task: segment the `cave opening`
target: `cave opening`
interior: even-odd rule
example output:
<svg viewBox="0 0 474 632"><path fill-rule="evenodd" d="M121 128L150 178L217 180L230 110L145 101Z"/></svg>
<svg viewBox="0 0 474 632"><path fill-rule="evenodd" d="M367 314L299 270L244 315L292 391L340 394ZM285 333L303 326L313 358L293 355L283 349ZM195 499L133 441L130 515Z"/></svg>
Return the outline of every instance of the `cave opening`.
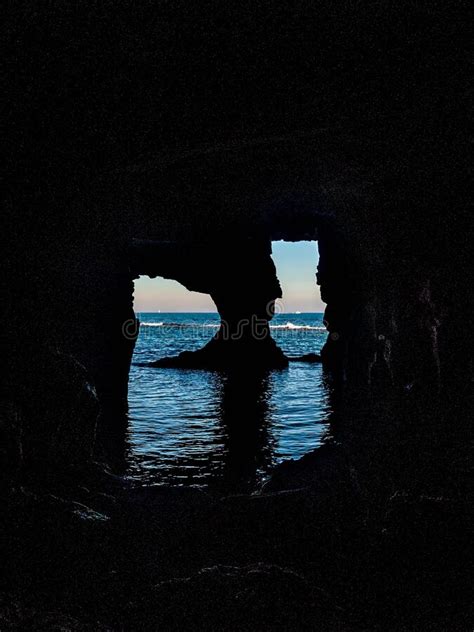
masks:
<svg viewBox="0 0 474 632"><path fill-rule="evenodd" d="M267 475L271 468L282 460L299 457L321 445L327 432L330 405L321 365L297 359L308 353L320 352L326 338L321 301L315 277L318 260L317 241L288 242L279 241L272 244L268 259L282 285L269 326L273 343L295 360L277 370L270 366L259 372L252 371L253 357L248 357L248 366L238 371L216 367L172 366L160 360L204 348L222 331L223 309L218 309L210 294L188 290L182 283L161 277L151 278L142 274L135 280L134 306L140 325L129 375L129 417L130 475L140 480L147 479L156 484L191 485L253 485Z"/></svg>
<svg viewBox="0 0 474 632"><path fill-rule="evenodd" d="M209 313L217 311L214 303L208 294L187 290L182 284L175 280L162 277L153 278L146 275L140 275L134 282L134 310L136 314L149 313L178 313L182 312L186 313Z"/></svg>
<svg viewBox="0 0 474 632"><path fill-rule="evenodd" d="M323 313L325 306L321 298L320 290L316 280L316 276L319 259L318 241L290 241L280 240L272 242L272 258L275 264L277 276L281 287L282 297L278 301L277 313L301 314L306 313L311 314Z"/></svg>

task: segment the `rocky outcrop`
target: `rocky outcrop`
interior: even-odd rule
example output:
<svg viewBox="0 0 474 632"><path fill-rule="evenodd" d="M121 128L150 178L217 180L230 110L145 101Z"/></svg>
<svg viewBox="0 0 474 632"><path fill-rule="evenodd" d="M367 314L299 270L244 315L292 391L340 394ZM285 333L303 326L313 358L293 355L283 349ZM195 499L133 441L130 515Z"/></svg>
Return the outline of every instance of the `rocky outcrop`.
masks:
<svg viewBox="0 0 474 632"><path fill-rule="evenodd" d="M238 342L220 339L218 334L203 348L196 351L185 351L176 356L161 358L145 365L154 368L180 368L213 370L238 369L246 370L277 369L286 367L289 360L271 337L257 342L251 339Z"/></svg>
<svg viewBox="0 0 474 632"><path fill-rule="evenodd" d="M154 367L211 368L280 368L287 365L288 360L271 337L269 323L274 314L276 299L282 296L281 289L271 257L271 244L267 239L244 239L232 243L226 240L204 244L188 244L184 247L173 244L136 244L132 251L133 262L132 267L134 274L147 274L151 276L162 276L180 281L187 289L209 293L215 303L221 318L220 328L211 341L201 350L183 353L176 357L159 359L149 365Z"/></svg>

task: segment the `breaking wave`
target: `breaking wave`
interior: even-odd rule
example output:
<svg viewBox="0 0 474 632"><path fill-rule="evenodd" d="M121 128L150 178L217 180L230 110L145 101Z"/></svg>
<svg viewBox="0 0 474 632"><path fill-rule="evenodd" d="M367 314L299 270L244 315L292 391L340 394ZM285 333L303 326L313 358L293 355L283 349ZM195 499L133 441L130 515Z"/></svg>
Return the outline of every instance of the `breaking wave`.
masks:
<svg viewBox="0 0 474 632"><path fill-rule="evenodd" d="M217 329L220 325L220 323L197 323L157 322L141 322L140 327L155 327L179 329L200 328L212 328ZM271 324L269 328L277 330L303 330L326 331L325 326L300 325L289 322L285 324Z"/></svg>
<svg viewBox="0 0 474 632"><path fill-rule="evenodd" d="M299 330L307 330L326 331L326 328L323 326L301 325L297 325L290 322L285 323L287 324L277 325L270 325L270 329L276 329Z"/></svg>

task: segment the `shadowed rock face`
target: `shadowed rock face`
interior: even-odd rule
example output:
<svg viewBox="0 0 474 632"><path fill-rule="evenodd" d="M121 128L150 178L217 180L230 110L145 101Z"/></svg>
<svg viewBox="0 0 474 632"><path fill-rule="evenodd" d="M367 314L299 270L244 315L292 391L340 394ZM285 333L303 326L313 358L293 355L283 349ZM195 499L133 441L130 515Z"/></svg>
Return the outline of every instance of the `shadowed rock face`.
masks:
<svg viewBox="0 0 474 632"><path fill-rule="evenodd" d="M2 498L0 544L7 580L16 593L1 599L0 627L19 629L102 629L165 629L203 617L202 629L221 629L223 620L239 629L275 629L281 615L287 628L337 630L472 630L472 578L468 578L468 440L471 436L473 365L472 209L468 189L471 146L466 131L471 68L463 43L470 40L464 3L319 1L289 9L285 3L217 3L112 1L96 3L18 1L5 8L2 59L6 72L4 198L0 320L3 372L0 411ZM264 335L257 342L244 327L241 340L224 341L224 327L204 351L175 361L203 365L263 359L267 367L284 362L268 334L268 307L280 292L268 252L272 239L319 239L321 285L330 337L321 356L339 385L330 427L336 444L281 467L263 494L211 500L198 490L129 490L112 477L77 474L90 459L98 411L126 410L127 378L137 325L133 310L133 280L139 272L176 279L189 289L209 293L234 334L241 320L258 314ZM251 400L235 405L242 389L252 398L260 390L240 380L223 403L230 424L258 418ZM133 239L161 243L138 262L129 249ZM124 438L123 417L112 415L111 428ZM249 439L238 425L234 445Z"/></svg>

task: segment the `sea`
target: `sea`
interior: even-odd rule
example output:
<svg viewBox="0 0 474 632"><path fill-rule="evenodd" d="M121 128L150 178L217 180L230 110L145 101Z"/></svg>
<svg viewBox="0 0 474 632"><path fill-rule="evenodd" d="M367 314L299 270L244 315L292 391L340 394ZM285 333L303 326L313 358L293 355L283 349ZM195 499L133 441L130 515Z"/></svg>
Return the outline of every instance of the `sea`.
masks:
<svg viewBox="0 0 474 632"><path fill-rule="evenodd" d="M329 396L321 365L293 361L285 368L256 375L251 371L240 373L193 369L153 368L141 364L204 346L218 330L220 317L217 313L139 313L140 331L134 352L129 381L128 468L127 476L139 484L248 489L261 484L277 464L290 459L298 459L321 445L328 438L330 409ZM288 356L299 356L312 352L320 352L327 336L321 313L280 313L271 320L271 335Z"/></svg>

